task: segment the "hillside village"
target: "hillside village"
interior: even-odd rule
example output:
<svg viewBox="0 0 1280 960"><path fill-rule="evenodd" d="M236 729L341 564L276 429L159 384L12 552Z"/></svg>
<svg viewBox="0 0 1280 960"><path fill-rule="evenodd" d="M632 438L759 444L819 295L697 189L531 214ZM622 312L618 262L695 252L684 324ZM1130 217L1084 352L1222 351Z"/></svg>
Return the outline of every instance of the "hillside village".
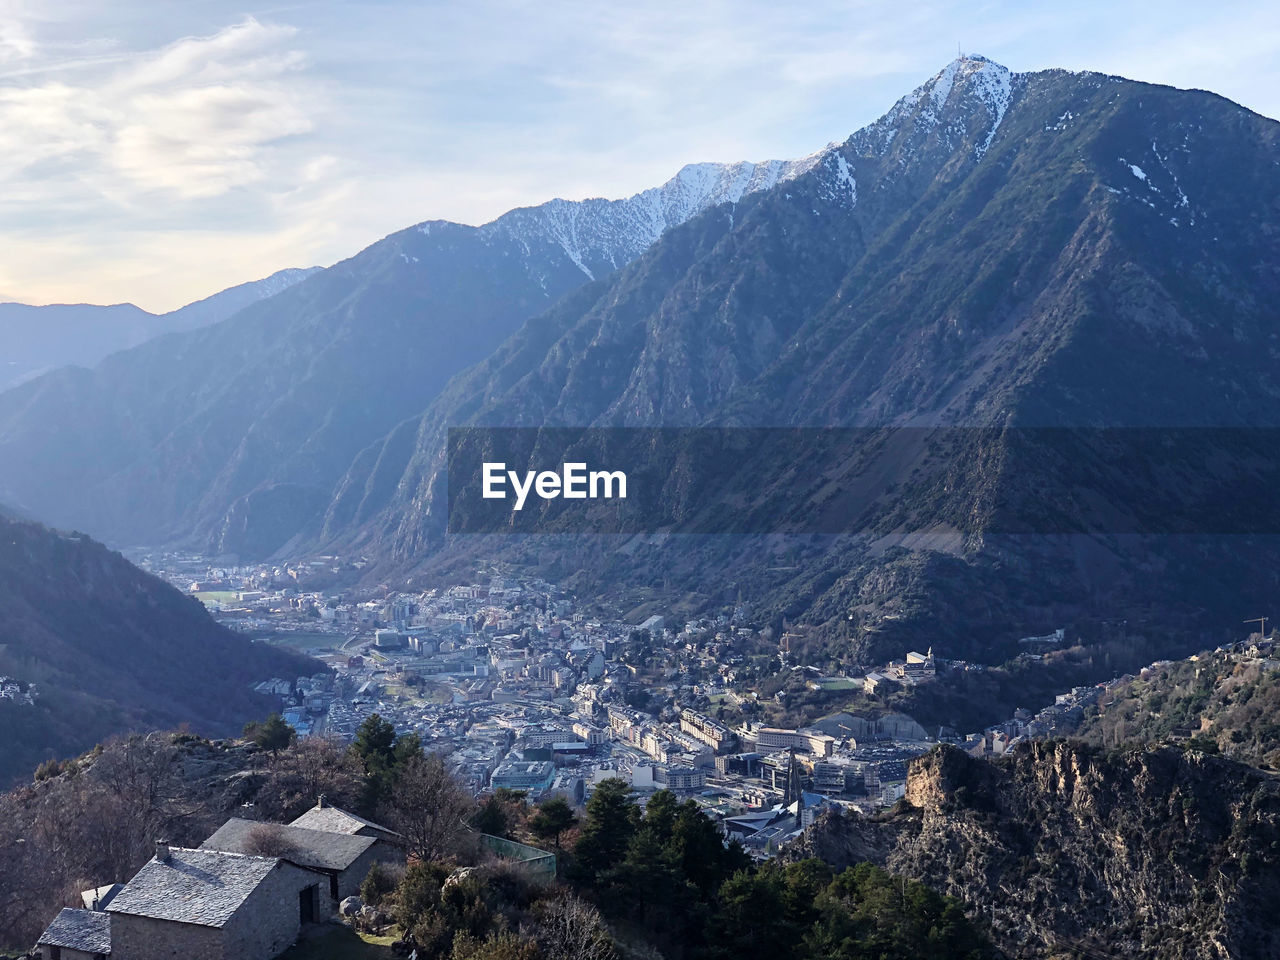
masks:
<svg viewBox="0 0 1280 960"><path fill-rule="evenodd" d="M507 754L476 792L505 787L545 799L561 791L579 801L605 778L621 775L641 803L660 786L694 800L716 822L724 840L735 839L758 859L796 850L794 843L824 809L848 807L868 812L901 795L893 786L906 778L907 758L928 743L906 717L884 717L877 726L846 715L809 728L730 727L687 707L671 722L626 706L607 706L600 724L575 715L492 723L509 732ZM154 856L129 880L82 891L82 907L65 907L52 918L31 955L45 960L104 960L108 958L231 957L268 960L336 918L370 914L356 896L374 863L404 865L407 843L397 832L325 802L324 798L287 824L232 817L195 848L156 842ZM1101 694L1136 679L1127 675L1101 686L1075 689L1035 716L1028 714L962 740L960 746L973 756L994 756L1070 722ZM1276 642L1257 636L1185 660L1191 665L1220 660L1272 672ZM483 836L490 851L523 859L532 851L555 877L555 855ZM908 658L920 675L938 664L928 654ZM1170 668L1171 661L1157 661L1138 676L1153 677ZM657 762L655 741L677 753ZM606 667L598 683L578 684L581 688L608 687ZM330 686L338 688L355 681L341 678Z"/></svg>
<svg viewBox="0 0 1280 960"><path fill-rule="evenodd" d="M36 700L39 695L37 684L24 682L12 677L0 676L0 700L7 700L15 704L29 707L34 706Z"/></svg>

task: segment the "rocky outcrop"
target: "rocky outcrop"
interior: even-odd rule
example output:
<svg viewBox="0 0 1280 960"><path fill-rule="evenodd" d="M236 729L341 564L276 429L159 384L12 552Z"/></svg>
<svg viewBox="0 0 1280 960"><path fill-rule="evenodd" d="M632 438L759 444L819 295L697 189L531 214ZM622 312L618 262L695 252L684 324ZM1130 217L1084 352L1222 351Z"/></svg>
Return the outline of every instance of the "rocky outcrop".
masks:
<svg viewBox="0 0 1280 960"><path fill-rule="evenodd" d="M951 747L937 750L912 764L905 802L879 818L828 816L813 827L789 855L819 857L839 867L866 859L923 881L966 902L971 915L990 921L994 938L1011 957L1092 956L1222 960L1280 955L1280 929L1270 912L1280 890L1280 785L1273 776L1228 760L1170 747L1107 752L1073 741L1031 742L998 762L976 760Z"/></svg>

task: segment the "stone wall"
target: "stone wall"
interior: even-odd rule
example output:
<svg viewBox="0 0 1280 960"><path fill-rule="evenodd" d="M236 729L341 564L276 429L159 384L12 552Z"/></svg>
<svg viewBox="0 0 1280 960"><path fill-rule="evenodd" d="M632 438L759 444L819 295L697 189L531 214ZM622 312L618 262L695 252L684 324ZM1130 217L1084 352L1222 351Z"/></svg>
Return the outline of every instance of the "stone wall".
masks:
<svg viewBox="0 0 1280 960"><path fill-rule="evenodd" d="M65 947L62 947L60 953L61 960L94 960L97 955L83 951ZM47 960L51 955L52 948L47 945L41 945L35 950L33 955L41 960Z"/></svg>
<svg viewBox="0 0 1280 960"><path fill-rule="evenodd" d="M374 862L389 862L382 842L374 844L367 850L349 867L339 875L339 891L338 902L350 896L358 896L360 887ZM404 863L402 854L398 861Z"/></svg>
<svg viewBox="0 0 1280 960"><path fill-rule="evenodd" d="M226 924L226 960L270 960L296 941L301 927L299 896L301 890L314 885L317 889L315 920L325 921L335 908L329 894L329 879L327 875L305 870L282 862L263 881ZM135 960L129 954L126 960Z"/></svg>
<svg viewBox="0 0 1280 960"><path fill-rule="evenodd" d="M113 912L111 922L112 956L125 960L228 960L223 945L223 931L219 929Z"/></svg>

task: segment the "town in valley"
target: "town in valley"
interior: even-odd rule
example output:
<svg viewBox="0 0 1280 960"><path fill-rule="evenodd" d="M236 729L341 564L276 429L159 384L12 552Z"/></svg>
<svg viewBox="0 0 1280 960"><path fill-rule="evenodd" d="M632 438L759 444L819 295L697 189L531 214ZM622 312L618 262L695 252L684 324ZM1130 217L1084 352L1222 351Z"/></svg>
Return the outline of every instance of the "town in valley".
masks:
<svg viewBox="0 0 1280 960"><path fill-rule="evenodd" d="M860 693L872 698L922 684L947 683L952 673L987 669L926 648L854 675L827 676L789 660L787 641L753 626L747 605L676 624L655 613L634 623L588 615L566 591L541 579L492 573L478 582L404 592L385 587L336 590L326 585L360 567L332 557L279 565L219 566L200 556L170 554L139 557L139 563L205 602L219 621L262 642L289 643L331 668L314 676L263 678L256 690L279 699L281 716L301 736L329 736L350 742L365 719L376 713L402 733L417 733L427 750L443 754L455 775L477 795L505 788L537 800L557 793L581 805L600 781L621 776L640 799L662 788L695 800L754 856L769 857L829 808L851 808L867 813L895 804L905 793L908 762L943 742L957 745L975 756L999 756L1025 739L1070 734L1107 685L1075 686L1034 710L1020 706L1009 719L978 732L926 728L909 715L886 708L869 717L838 710L789 727L770 719L785 708L788 688L765 695L763 679L791 674L787 687L832 694ZM1064 630L1024 639L1025 659L1065 642Z"/></svg>

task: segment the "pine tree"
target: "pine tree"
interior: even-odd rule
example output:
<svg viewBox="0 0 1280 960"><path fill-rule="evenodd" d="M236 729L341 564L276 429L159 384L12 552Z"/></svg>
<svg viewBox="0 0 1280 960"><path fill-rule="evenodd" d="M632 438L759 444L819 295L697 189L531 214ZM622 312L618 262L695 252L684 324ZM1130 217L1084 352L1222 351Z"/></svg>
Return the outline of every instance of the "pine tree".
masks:
<svg viewBox="0 0 1280 960"><path fill-rule="evenodd" d="M561 835L576 824L577 819L564 796L555 796L541 804L536 813L529 819L528 827L540 839L553 841L554 845L559 848Z"/></svg>
<svg viewBox="0 0 1280 960"><path fill-rule="evenodd" d="M584 826L574 850L579 870L592 877L619 864L626 855L630 843L636 831L639 818L637 807L630 801L631 787L621 778L609 778L599 784L587 805Z"/></svg>
<svg viewBox="0 0 1280 960"><path fill-rule="evenodd" d="M248 724L244 729L244 734L260 748L275 754L291 745L296 740L296 731L282 719L279 713L272 713L262 724Z"/></svg>

